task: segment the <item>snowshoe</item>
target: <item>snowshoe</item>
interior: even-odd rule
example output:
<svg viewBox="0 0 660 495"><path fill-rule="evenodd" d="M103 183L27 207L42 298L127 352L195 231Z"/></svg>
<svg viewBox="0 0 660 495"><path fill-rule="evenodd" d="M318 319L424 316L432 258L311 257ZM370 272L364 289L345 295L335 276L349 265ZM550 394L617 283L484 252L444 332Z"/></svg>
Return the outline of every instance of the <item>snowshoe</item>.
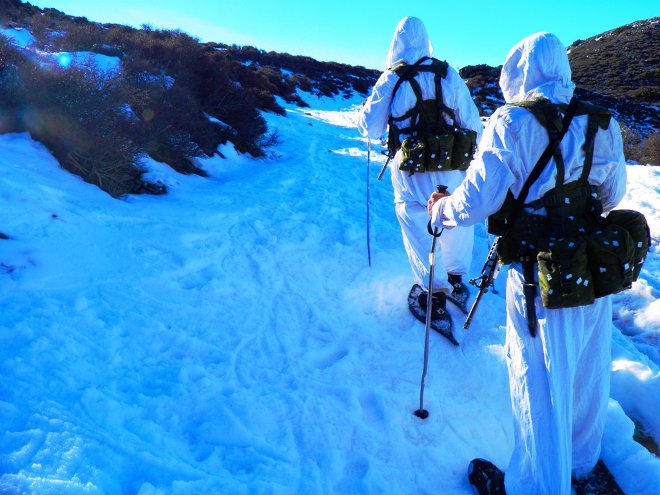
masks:
<svg viewBox="0 0 660 495"><path fill-rule="evenodd" d="M453 335L452 328L452 319L446 307L446 297L444 293L438 292L433 295L432 304L431 327L446 338L453 344L458 346L459 344ZM426 324L427 291L417 284L414 284L408 297L408 303L411 313L421 322Z"/></svg>
<svg viewBox="0 0 660 495"><path fill-rule="evenodd" d="M504 472L498 468L492 463L484 459L477 458L471 461L468 468L468 479L473 489L475 495L506 495L504 483Z"/></svg>
<svg viewBox="0 0 660 495"><path fill-rule="evenodd" d="M576 495L624 495L624 493L617 483L614 477L602 460L599 460L593 470L586 475L579 478L573 477L572 481L572 485Z"/></svg>

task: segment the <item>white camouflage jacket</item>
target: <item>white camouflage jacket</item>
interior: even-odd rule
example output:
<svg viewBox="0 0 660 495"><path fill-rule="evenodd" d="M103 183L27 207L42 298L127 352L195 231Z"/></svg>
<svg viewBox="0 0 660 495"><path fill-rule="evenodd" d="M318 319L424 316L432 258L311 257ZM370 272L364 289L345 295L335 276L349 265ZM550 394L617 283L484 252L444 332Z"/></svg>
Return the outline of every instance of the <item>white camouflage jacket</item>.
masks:
<svg viewBox="0 0 660 495"><path fill-rule="evenodd" d="M391 42L386 63L388 69L381 75L360 112L358 122L358 128L361 134L370 138L378 139L386 133L390 114L396 117L402 115L416 104L416 97L409 83L402 83L393 98L392 93L399 76L390 69L399 63L414 64L421 58L432 54L432 48L424 24L416 17L405 17L398 25ZM415 174L411 176L398 170L398 154L393 161L391 167L395 198L395 202L412 201L425 205L431 192L435 191L435 184L446 183L453 189L452 183L458 184L465 173L456 171ZM464 82L453 68L449 65L447 75L441 82L444 104L454 110L458 126L476 131L479 139L483 129L478 111ZM419 81L424 99L435 97L434 75L430 73L422 73L415 77ZM409 121L403 121L401 127L409 125Z"/></svg>
<svg viewBox="0 0 660 495"><path fill-rule="evenodd" d="M498 210L503 203L509 189L517 197L532 169L549 142L547 131L527 109L506 105L497 110L490 118L480 142L478 152L463 182L451 195L436 202L433 208L432 223L437 226L448 228L475 224ZM573 95L574 85L571 81L571 72L566 51L560 40L550 33L538 33L525 39L511 49L503 66L500 83L506 102L511 103L544 97L555 103L567 103ZM608 130L599 130L595 138L593 163L589 179L590 184L598 186L598 193L605 212L614 208L625 194L626 173L621 134L618 123L612 118ZM587 116L575 116L559 147L565 163L565 182L576 180L581 173L584 157L582 146L585 140ZM530 188L526 203L536 200L555 186L556 167L552 158L538 180Z"/></svg>

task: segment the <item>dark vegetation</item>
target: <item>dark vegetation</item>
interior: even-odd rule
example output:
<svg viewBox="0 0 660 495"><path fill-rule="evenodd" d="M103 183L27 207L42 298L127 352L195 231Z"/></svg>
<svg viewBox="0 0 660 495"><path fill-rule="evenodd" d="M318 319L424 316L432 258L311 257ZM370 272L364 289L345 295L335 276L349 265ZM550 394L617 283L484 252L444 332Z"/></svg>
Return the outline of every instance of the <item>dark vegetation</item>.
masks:
<svg viewBox="0 0 660 495"><path fill-rule="evenodd" d="M660 165L660 115L658 111L660 104L660 17L627 25L585 40L579 40L568 47L573 79L577 86L575 94L579 97L610 109L621 125L626 157L639 163ZM463 67L459 72L467 84L482 115L489 115L505 102L498 85L501 68L484 65Z"/></svg>
<svg viewBox="0 0 660 495"><path fill-rule="evenodd" d="M42 9L14 0L0 0L0 23L6 26L25 28L36 37L35 46L25 51L0 36L0 132L26 131L47 146L63 167L117 197L131 193L163 193L165 186L144 182L140 157L147 155L183 173L205 174L194 158L214 155L220 145L230 141L238 151L260 158L278 141L278 135L269 132L261 112L286 113L276 98L302 106L309 106L298 93L299 89L313 96L349 96L354 91L366 93L377 74L361 67L319 62L309 58L213 43L204 44L181 31L153 29L145 24L140 30L121 25L93 23L84 18L68 16L54 9ZM92 63L78 63L65 67L37 56L34 48L48 52L91 52L121 59L121 70L101 70Z"/></svg>
<svg viewBox="0 0 660 495"><path fill-rule="evenodd" d="M622 124L626 157L641 163L660 164L660 134L658 129L660 121L658 107L660 107L660 16L652 19L633 23L585 40L578 40L568 47L569 57L573 71L573 78L579 88L589 95L598 95L604 100L603 104L614 109ZM611 105L606 104L609 98Z"/></svg>
<svg viewBox="0 0 660 495"><path fill-rule="evenodd" d="M196 158L220 154L217 147L230 141L238 151L262 158L278 141L277 133L269 132L262 111L286 115L280 101L309 107L303 97L347 97L355 92L366 95L379 75L378 71L242 46L206 43L177 30L158 30L146 25L140 29L114 24L99 24L52 9L41 9L17 0L0 0L0 26L25 28L36 37L35 46L23 50L0 35L0 132L26 131L49 148L63 167L117 197L132 193L164 193L164 185L145 182L141 165L144 155L167 164L179 172L206 175ZM627 157L642 163L660 163L658 130L659 55L658 18L615 29L601 36L574 43L569 50L577 94L611 109L622 125ZM489 115L504 102L498 86L500 67L466 66L460 71L483 115ZM90 52L118 58L117 70L101 70L92 63L78 63L65 67L44 59L35 49L47 52Z"/></svg>

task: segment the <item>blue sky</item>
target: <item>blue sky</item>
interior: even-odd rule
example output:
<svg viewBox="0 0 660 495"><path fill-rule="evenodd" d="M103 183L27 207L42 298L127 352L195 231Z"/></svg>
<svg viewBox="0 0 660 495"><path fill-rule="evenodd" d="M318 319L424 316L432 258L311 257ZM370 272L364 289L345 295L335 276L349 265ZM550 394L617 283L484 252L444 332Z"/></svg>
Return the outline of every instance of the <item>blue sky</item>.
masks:
<svg viewBox="0 0 660 495"><path fill-rule="evenodd" d="M483 63L495 66L500 65L511 47L527 35L540 31L553 31L567 46L578 39L584 39L632 22L660 15L660 3L656 0L560 0L529 2L499 2L495 0L448 1L444 0L400 1L343 0L302 2L298 0L114 0L110 3L85 0L31 0L32 4L43 8L51 7L72 15L84 16L93 21L121 23L136 26L147 23L157 28L178 28L202 40L255 46L262 49L308 56L325 61L333 61L383 70L387 51L394 29L401 18L408 15L419 17L425 22L435 50L434 55L458 68Z"/></svg>

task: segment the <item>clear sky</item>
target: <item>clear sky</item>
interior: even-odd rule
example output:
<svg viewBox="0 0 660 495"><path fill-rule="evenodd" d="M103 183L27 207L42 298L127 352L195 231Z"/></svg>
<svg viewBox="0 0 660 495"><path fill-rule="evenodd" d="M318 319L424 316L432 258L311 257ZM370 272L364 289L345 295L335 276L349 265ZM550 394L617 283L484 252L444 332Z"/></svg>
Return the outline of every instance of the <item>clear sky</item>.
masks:
<svg viewBox="0 0 660 495"><path fill-rule="evenodd" d="M204 41L253 46L269 51L285 52L295 55L306 55L322 61L333 61L382 70L391 38L398 21L405 16L417 16L425 22L434 48L434 56L446 60L456 68L483 63L495 66L500 65L511 47L527 35L541 31L552 31L567 45L635 21L660 16L660 0L559 0L527 2L488 0L421 0L417 1L327 0L119 0L106 1L85 0L31 0L32 4L42 8L52 7L71 15L84 16L93 21L118 23L136 26L147 23L156 28L177 28Z"/></svg>

